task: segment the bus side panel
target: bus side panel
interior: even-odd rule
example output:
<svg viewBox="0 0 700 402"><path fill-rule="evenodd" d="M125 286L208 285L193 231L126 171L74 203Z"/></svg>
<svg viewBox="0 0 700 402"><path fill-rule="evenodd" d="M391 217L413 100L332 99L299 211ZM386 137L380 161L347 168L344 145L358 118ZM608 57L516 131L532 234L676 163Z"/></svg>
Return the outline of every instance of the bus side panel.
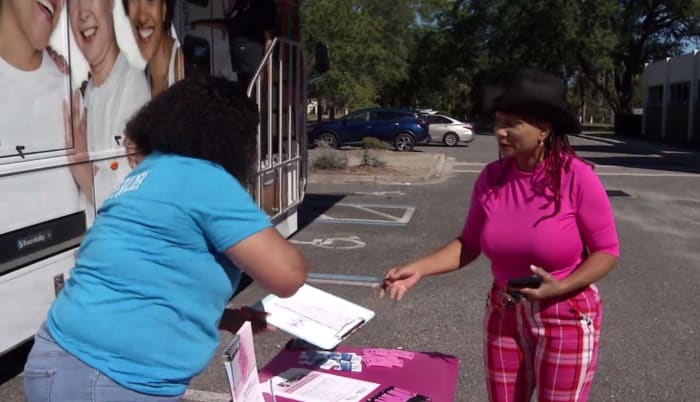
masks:
<svg viewBox="0 0 700 402"><path fill-rule="evenodd" d="M53 278L57 275L65 275L74 265L77 247L36 263L17 271L4 275L0 277L0 317L2 317L2 328L0 332L0 354L14 347L33 336L46 319L48 310L55 298L55 294Z"/></svg>
<svg viewBox="0 0 700 402"><path fill-rule="evenodd" d="M2 194L2 220L0 220L0 234L26 227L88 209L86 199L79 191L68 166L62 166L24 172L0 177L0 194Z"/></svg>

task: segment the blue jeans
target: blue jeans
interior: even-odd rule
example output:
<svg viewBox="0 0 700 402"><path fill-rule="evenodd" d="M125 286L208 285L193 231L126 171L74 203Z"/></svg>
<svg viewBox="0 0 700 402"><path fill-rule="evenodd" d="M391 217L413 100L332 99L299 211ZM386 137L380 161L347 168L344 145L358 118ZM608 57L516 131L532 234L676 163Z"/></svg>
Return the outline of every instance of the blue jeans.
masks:
<svg viewBox="0 0 700 402"><path fill-rule="evenodd" d="M128 389L114 382L100 372L83 363L78 359L60 347L53 339L43 325L35 337L35 341L24 370L24 382L25 394L27 402L179 402L182 396L168 397L142 394Z"/></svg>

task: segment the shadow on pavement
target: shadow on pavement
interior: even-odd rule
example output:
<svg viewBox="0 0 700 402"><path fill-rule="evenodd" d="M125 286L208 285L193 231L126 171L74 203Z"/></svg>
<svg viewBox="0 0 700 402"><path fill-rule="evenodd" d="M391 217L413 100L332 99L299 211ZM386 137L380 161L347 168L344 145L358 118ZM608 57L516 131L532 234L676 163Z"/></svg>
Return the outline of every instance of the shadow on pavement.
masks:
<svg viewBox="0 0 700 402"><path fill-rule="evenodd" d="M598 165L608 165L633 168L655 170L689 173L700 173L700 167L687 165L668 158L649 156L630 156L626 157L619 156L615 157L590 157L584 158L588 161Z"/></svg>
<svg viewBox="0 0 700 402"><path fill-rule="evenodd" d="M34 341L28 341L15 349L0 357L0 385L12 379L24 371L23 369Z"/></svg>
<svg viewBox="0 0 700 402"><path fill-rule="evenodd" d="M665 143L648 141L640 139L617 136L610 133L593 133L585 132L575 137L606 143L598 145L574 145L573 148L578 152L588 152L618 154L614 156L601 156L585 158L591 162L597 164L643 169L660 170L689 173L700 173L700 152L695 149L681 147Z"/></svg>
<svg viewBox="0 0 700 402"><path fill-rule="evenodd" d="M296 233L298 233L315 220L329 210L336 204L344 199L347 196L343 194L315 194L307 193L299 209L299 219L298 224L299 228Z"/></svg>
<svg viewBox="0 0 700 402"><path fill-rule="evenodd" d="M465 143L461 142L453 146L447 146L443 144L439 143L420 144L421 147L432 148L450 149L451 148L467 148L469 147L469 143ZM414 152L418 151L423 152L422 150L418 150L414 149Z"/></svg>

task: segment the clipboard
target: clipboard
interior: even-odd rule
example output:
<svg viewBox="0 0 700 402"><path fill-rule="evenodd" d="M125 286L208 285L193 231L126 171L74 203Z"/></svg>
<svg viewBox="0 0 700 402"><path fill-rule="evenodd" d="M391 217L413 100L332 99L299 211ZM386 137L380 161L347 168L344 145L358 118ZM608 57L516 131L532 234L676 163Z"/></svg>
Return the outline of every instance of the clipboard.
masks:
<svg viewBox="0 0 700 402"><path fill-rule="evenodd" d="M288 298L280 298L274 295L269 295L262 299L254 308L269 313L266 322L290 334L322 349L331 350L372 319L376 315L373 311L344 299L309 285L305 284L292 296Z"/></svg>

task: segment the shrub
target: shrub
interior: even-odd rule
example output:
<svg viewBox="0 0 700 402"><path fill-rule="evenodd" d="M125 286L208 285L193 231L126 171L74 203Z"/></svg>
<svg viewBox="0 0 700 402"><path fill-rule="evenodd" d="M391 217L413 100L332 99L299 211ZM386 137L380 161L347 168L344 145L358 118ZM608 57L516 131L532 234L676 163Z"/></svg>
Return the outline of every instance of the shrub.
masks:
<svg viewBox="0 0 700 402"><path fill-rule="evenodd" d="M361 167L369 167L378 168L386 166L386 162L379 159L366 148L363 152L360 164Z"/></svg>
<svg viewBox="0 0 700 402"><path fill-rule="evenodd" d="M389 145L381 140L375 137L364 137L362 141L362 148L365 149L373 149L384 150L389 148Z"/></svg>
<svg viewBox="0 0 700 402"><path fill-rule="evenodd" d="M318 144L318 149L314 155L310 159L311 167L317 169L345 169L348 165L348 158L340 151L332 148L325 143L322 142Z"/></svg>

